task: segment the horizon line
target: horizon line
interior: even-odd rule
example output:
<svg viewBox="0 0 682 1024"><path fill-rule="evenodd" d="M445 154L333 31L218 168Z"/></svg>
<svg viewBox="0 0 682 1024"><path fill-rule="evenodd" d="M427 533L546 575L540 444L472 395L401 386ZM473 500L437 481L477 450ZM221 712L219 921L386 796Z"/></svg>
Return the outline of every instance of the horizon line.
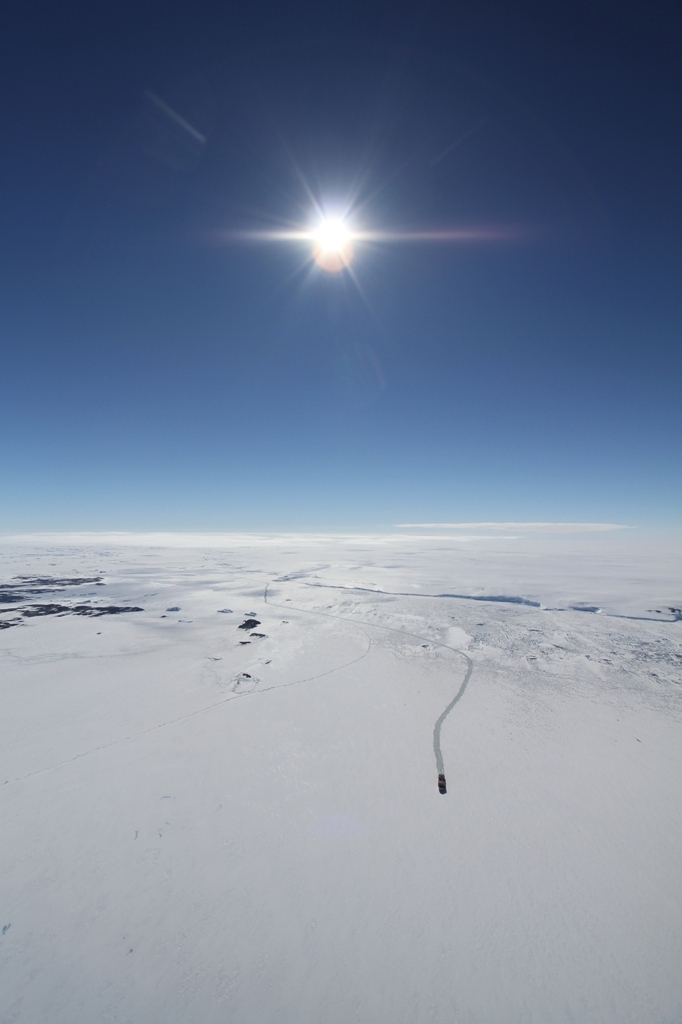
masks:
<svg viewBox="0 0 682 1024"><path fill-rule="evenodd" d="M539 522L460 522L458 523L410 523L394 524L394 528L453 529L478 529L482 528L498 530L519 529L540 531L579 532L595 532L628 529L634 528L624 524L602 523Z"/></svg>

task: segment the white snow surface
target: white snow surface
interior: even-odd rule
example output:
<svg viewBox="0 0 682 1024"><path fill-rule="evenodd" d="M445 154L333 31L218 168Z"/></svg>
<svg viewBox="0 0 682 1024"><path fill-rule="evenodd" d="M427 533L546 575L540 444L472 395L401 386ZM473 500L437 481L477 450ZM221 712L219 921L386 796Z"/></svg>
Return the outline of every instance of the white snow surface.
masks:
<svg viewBox="0 0 682 1024"><path fill-rule="evenodd" d="M0 606L0 620L17 624L0 631L2 851L1 1021L28 1024L224 1024L678 1024L682 1019L682 640L680 551L623 536L480 538L269 536L19 538L0 543L3 584L44 591ZM441 740L448 794L438 794L433 726L462 686L469 661L473 667L467 687L443 723ZM140 607L142 611L94 616L69 613L87 607ZM24 617L22 609L52 602L68 611ZM34 583L99 577L102 583Z"/></svg>

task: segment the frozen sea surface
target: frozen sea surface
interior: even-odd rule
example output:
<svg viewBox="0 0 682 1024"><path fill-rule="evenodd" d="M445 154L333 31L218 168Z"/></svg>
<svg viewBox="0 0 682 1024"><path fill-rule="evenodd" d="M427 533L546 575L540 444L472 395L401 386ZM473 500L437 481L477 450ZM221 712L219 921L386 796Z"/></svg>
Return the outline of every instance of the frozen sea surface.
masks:
<svg viewBox="0 0 682 1024"><path fill-rule="evenodd" d="M678 1024L682 1019L682 633L680 552L639 549L631 538L437 539L394 537L54 537L3 543L0 615L2 858L2 1024L140 1024L265 1024ZM448 793L439 794L433 727L460 690L470 667L469 683L441 725L439 741Z"/></svg>

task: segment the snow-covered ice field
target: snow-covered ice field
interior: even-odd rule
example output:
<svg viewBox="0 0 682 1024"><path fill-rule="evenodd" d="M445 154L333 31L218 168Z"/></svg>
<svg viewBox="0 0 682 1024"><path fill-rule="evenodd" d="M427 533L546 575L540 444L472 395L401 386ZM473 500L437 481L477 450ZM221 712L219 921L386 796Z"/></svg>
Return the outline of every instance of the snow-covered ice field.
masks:
<svg viewBox="0 0 682 1024"><path fill-rule="evenodd" d="M5 1024L189 1024L681 1024L682 1013L682 557L663 542L647 547L623 534L483 538L233 536L179 537L48 537L1 542L0 632L2 851L1 1021ZM448 793L438 793L434 726L459 692L439 735Z"/></svg>

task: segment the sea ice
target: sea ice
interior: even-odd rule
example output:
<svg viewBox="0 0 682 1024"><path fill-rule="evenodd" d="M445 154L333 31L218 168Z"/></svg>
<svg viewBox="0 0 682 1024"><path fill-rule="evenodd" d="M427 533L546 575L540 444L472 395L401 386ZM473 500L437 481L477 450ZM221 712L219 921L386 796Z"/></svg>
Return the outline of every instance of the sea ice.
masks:
<svg viewBox="0 0 682 1024"><path fill-rule="evenodd" d="M459 539L400 537L225 536L220 538L46 538L2 543L5 579L0 656L3 833L0 955L4 970L3 1023L50 1024L110 1022L334 1024L671 1024L682 1019L682 804L679 798L682 740L682 633L679 552L643 550L624 538ZM434 727L461 687L471 664L469 683L439 729L447 793L439 793ZM75 613L95 600L116 615ZM59 614L23 614L42 603L63 607ZM245 616L264 630L251 645ZM215 615L233 607L242 619Z"/></svg>

